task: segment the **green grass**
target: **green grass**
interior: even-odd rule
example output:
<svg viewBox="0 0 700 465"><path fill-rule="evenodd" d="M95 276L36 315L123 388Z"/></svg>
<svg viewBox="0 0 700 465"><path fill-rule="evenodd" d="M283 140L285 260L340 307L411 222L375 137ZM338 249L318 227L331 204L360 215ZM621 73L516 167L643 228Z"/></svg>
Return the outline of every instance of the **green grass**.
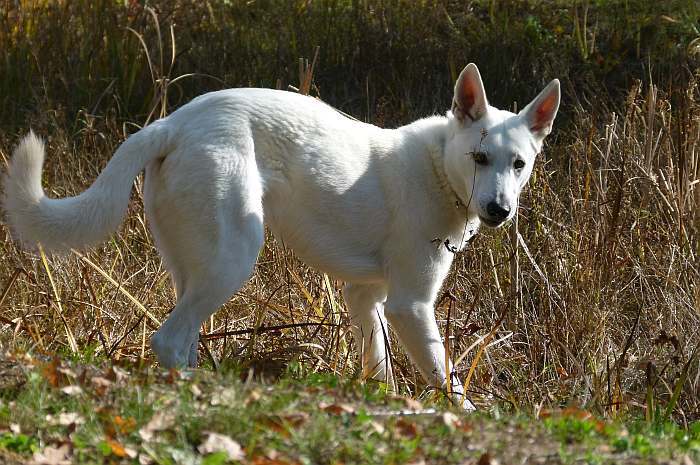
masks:
<svg viewBox="0 0 700 465"><path fill-rule="evenodd" d="M243 463L278 464L393 464L415 462L458 464L480 459L484 454L503 463L542 458L548 463L645 463L700 458L700 422L683 429L671 422L660 424L609 422L578 409L552 410L535 417L493 409L470 415L429 400L419 404L405 397L386 394L380 385L367 385L329 375L298 378L289 372L275 383L243 381L239 370L179 372L104 364L93 365L56 359L42 361L27 355L5 358L3 374L12 373L22 388L0 391L0 429L14 428L0 435L0 448L26 458L39 451L69 442L71 463L149 463L170 464L193 463L209 464L230 463L223 451L198 452L210 433L219 433L241 445Z"/></svg>

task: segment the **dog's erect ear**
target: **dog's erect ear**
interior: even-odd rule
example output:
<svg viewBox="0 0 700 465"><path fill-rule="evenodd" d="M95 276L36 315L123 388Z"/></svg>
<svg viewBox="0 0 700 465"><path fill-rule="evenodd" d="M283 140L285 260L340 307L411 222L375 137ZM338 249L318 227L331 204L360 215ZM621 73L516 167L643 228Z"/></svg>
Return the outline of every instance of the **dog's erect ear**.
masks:
<svg viewBox="0 0 700 465"><path fill-rule="evenodd" d="M560 83L558 79L553 79L537 97L519 113L526 121L532 133L537 137L542 139L551 132L552 126L558 110L560 102Z"/></svg>
<svg viewBox="0 0 700 465"><path fill-rule="evenodd" d="M481 118L487 111L488 104L484 88L480 74L476 65L470 62L462 71L455 85L452 107L452 114L461 122L467 121L472 122Z"/></svg>

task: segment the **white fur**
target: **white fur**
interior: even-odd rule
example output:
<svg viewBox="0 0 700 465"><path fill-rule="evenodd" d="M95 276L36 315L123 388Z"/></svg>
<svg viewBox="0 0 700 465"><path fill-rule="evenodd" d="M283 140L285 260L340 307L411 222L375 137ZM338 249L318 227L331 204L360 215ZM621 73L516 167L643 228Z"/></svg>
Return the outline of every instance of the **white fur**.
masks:
<svg viewBox="0 0 700 465"><path fill-rule="evenodd" d="M454 257L443 242L462 248L466 226L475 231L480 218L492 226L500 225L516 213L518 194L525 184L559 104L559 83L555 80L519 115L489 107L476 65L468 65L457 82L453 110L444 117L429 117L392 131L350 120L316 99L292 93L260 89L237 89L214 92L198 97L169 116L139 131L124 142L94 184L79 196L62 199L47 199L40 184L44 150L42 142L31 133L16 148L5 181L5 208L11 228L26 245L38 242L52 252L95 244L116 230L125 212L133 179L145 168L145 206L151 229L175 284L179 303L152 340L152 347L164 367L195 365L199 325L248 280L264 238L263 218L273 232L309 264L347 282L345 297L366 376L392 381L384 335L387 320L429 384L444 386L452 367L446 367L444 347L435 321L433 304ZM464 390L453 374L451 396L461 403ZM494 204L509 208L508 218L492 218ZM476 165L473 152L486 152L487 165ZM516 158L527 163L521 171L512 168Z"/></svg>

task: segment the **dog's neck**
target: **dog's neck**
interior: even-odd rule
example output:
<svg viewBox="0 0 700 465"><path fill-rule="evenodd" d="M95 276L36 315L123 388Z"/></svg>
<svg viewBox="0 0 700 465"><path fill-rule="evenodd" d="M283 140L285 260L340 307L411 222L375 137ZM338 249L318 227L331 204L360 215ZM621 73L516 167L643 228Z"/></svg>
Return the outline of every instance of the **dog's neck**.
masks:
<svg viewBox="0 0 700 465"><path fill-rule="evenodd" d="M430 146L428 150L434 173L437 185L443 193L445 198L454 209L453 214L460 225L458 237L452 237L458 241L450 242L445 241L445 246L452 252L457 252L463 249L470 240L475 236L479 229L480 222L478 218L469 218L469 209L459 197L453 188L445 172L445 165L444 150L439 146Z"/></svg>
<svg viewBox="0 0 700 465"><path fill-rule="evenodd" d="M461 217L460 222L463 222L463 230L458 244L452 244L455 248L449 250L456 251L462 250L469 241L478 231L480 224L479 218L469 218L468 209L467 207L457 194L449 180L445 171L444 154L444 150L442 146L436 145L428 146L428 150L437 184L443 192L445 196L456 209L454 213Z"/></svg>
<svg viewBox="0 0 700 465"><path fill-rule="evenodd" d="M421 154L425 153L429 159L437 185L451 205L461 210L462 217L467 215L467 209L464 203L457 194L448 177L445 168L445 147L447 136L447 128L449 121L446 117L434 116L432 117L424 118L398 129L406 134L411 143L411 147L416 147Z"/></svg>
<svg viewBox="0 0 700 465"><path fill-rule="evenodd" d="M443 191L453 202L456 208L461 209L466 216L467 211L467 207L454 190L446 174L444 164L444 151L442 147L433 145L428 148L429 155L431 160L433 169L438 185Z"/></svg>
<svg viewBox="0 0 700 465"><path fill-rule="evenodd" d="M410 141L410 153L420 153L419 157L424 157L425 169L429 170L429 175L436 192L440 193L441 201L439 205L444 219L450 226L444 231L445 239L450 238L450 245L455 246L457 250L461 250L465 244L478 230L480 221L467 207L454 188L447 174L445 164L445 148L449 121L446 117L434 116L416 121L399 129L404 134L404 140Z"/></svg>

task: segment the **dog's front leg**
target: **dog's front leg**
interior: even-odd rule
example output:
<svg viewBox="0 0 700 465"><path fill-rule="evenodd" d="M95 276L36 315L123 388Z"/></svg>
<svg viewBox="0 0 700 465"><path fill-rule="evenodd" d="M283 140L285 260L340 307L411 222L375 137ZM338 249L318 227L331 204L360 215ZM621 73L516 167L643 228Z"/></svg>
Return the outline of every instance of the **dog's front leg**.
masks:
<svg viewBox="0 0 700 465"><path fill-rule="evenodd" d="M452 372L453 368L450 361L446 362L445 350L436 321L432 301L424 302L404 297L390 297L386 304L385 314L406 350L425 378L431 385L443 388L448 388L447 377L449 373L450 379L448 396L456 404L467 410L475 410L474 406L465 396L462 384L456 375Z"/></svg>
<svg viewBox="0 0 700 465"><path fill-rule="evenodd" d="M370 378L387 383L393 390L394 384L392 369L389 358L390 353L388 335L389 330L384 315L384 302L386 298L386 286L382 284L348 285L344 289L344 295L350 317L350 322L354 337L361 357L362 369L362 376L366 379Z"/></svg>

